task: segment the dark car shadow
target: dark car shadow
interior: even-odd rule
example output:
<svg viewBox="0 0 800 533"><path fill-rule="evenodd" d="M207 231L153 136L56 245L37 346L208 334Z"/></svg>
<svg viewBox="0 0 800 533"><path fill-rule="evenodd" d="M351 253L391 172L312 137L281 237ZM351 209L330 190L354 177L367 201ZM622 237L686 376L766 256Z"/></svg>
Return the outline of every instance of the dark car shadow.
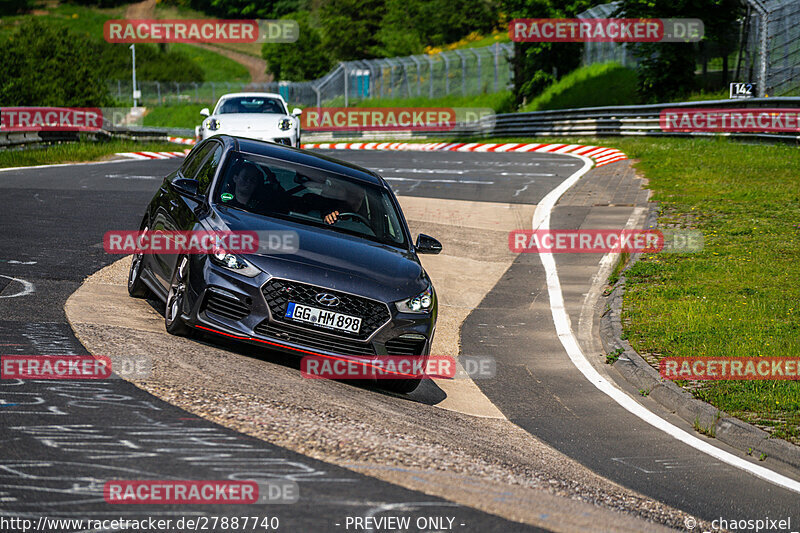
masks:
<svg viewBox="0 0 800 533"><path fill-rule="evenodd" d="M301 371L301 357L283 351L237 341L218 335L197 330L193 330L190 340L214 348L220 348L241 356L254 358L296 370ZM367 380L334 380L353 387L384 395L417 403L434 406L445 400L448 395L432 380L425 377L414 392L406 394L397 393L381 388L379 381ZM164 316L165 310L163 302L153 298L147 298L147 302L159 315Z"/></svg>

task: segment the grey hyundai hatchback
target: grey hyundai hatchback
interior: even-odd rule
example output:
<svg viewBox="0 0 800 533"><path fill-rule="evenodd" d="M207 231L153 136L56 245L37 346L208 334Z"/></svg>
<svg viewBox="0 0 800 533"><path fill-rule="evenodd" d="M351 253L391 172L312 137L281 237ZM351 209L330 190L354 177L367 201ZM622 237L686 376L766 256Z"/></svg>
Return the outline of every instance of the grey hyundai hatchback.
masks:
<svg viewBox="0 0 800 533"><path fill-rule="evenodd" d="M178 254L136 253L131 264L128 287L130 295L141 298L151 291L165 303L165 321L168 332L181 335L200 330L303 355L333 356L360 361L374 361L387 356L406 356L427 361L436 326L437 302L435 289L416 254L441 252L441 243L421 233L414 243L397 200L386 181L373 171L322 155L265 142L229 136L215 136L200 143L189 153L181 168L166 177L145 211L139 231L151 232L207 230L224 231L287 232L296 236L296 247L290 252L233 253L220 248L206 254ZM419 384L420 376L409 379L381 379L381 386L400 392L412 392Z"/></svg>

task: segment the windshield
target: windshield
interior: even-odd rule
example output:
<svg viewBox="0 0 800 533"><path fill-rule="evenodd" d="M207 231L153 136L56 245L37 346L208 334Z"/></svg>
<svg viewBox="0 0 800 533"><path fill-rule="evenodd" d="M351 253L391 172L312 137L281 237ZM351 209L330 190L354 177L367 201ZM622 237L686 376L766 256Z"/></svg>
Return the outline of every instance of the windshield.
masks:
<svg viewBox="0 0 800 533"><path fill-rule="evenodd" d="M233 97L227 98L219 104L216 114L236 114L245 113L268 114L287 114L285 107L282 101L276 98L252 96L243 96L241 97Z"/></svg>
<svg viewBox="0 0 800 533"><path fill-rule="evenodd" d="M389 192L380 187L303 166L296 166L249 154L233 153L228 160L214 199L217 204L262 215L275 217L346 233L389 245L405 247L407 242L397 210Z"/></svg>

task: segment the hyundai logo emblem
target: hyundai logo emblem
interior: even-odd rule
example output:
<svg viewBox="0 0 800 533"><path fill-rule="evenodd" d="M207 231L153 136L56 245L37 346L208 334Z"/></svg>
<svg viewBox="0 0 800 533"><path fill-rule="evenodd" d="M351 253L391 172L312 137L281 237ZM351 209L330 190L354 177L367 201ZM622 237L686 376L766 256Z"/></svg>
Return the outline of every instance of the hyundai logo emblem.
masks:
<svg viewBox="0 0 800 533"><path fill-rule="evenodd" d="M318 293L315 297L316 301L321 304L328 307L335 307L339 305L340 301L338 297L332 294L328 293Z"/></svg>

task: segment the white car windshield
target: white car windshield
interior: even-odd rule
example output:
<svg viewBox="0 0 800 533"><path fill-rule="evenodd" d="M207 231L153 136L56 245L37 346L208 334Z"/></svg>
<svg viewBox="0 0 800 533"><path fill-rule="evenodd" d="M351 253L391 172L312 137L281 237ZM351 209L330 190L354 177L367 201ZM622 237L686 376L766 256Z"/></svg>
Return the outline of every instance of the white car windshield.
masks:
<svg viewBox="0 0 800 533"><path fill-rule="evenodd" d="M230 97L222 101L218 107L216 114L240 114L244 113L265 114L287 114L286 109L282 101L275 98L251 96L243 96L241 97Z"/></svg>

